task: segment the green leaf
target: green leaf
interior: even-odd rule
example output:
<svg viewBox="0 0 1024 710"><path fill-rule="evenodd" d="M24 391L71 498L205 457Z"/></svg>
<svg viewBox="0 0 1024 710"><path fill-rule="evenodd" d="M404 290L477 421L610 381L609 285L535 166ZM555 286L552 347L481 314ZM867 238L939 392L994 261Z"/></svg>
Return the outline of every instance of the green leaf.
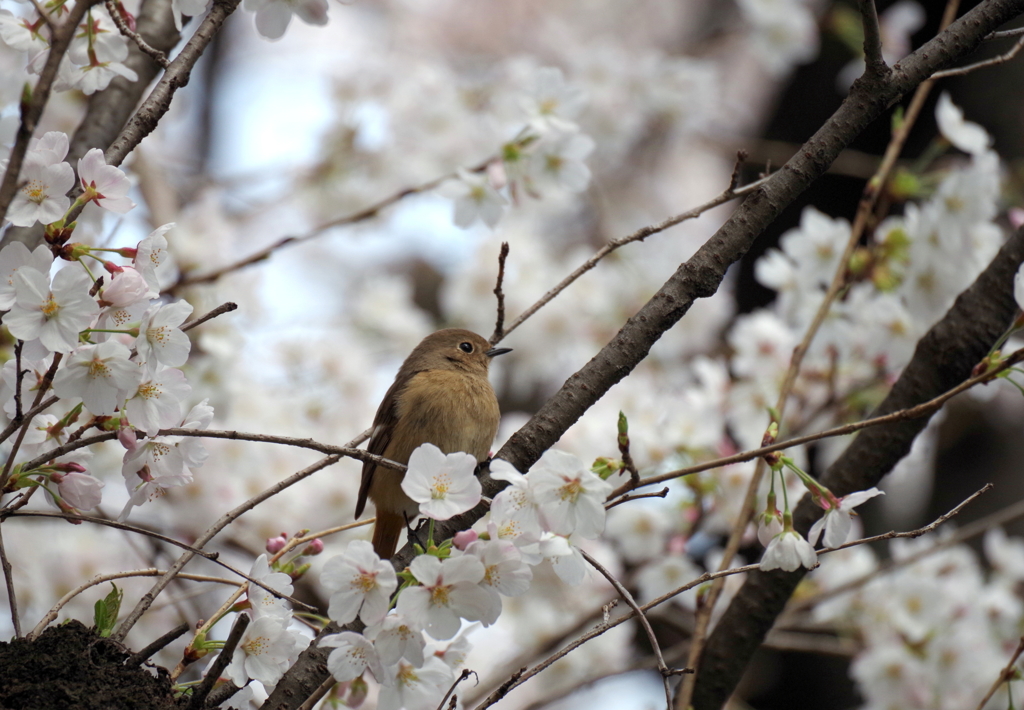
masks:
<svg viewBox="0 0 1024 710"><path fill-rule="evenodd" d="M102 637L109 637L113 631L114 626L118 618L121 604L123 597L123 590L118 589L112 582L112 590L104 599L96 601L94 609L94 623L98 634Z"/></svg>

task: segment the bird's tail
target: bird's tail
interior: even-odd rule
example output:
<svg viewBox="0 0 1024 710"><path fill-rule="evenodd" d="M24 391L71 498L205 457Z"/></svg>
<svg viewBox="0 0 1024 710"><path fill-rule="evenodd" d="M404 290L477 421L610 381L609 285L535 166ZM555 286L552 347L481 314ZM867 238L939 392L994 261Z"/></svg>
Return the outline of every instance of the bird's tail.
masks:
<svg viewBox="0 0 1024 710"><path fill-rule="evenodd" d="M372 544L375 552L382 559L390 559L396 551L399 538L405 526L405 521L402 515L384 512L378 510L372 536Z"/></svg>

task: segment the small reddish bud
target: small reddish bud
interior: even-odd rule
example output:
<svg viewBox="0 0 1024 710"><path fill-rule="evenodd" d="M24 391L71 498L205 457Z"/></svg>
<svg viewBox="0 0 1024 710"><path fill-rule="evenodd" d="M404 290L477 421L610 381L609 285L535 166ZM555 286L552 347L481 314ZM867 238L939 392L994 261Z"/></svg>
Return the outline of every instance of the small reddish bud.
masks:
<svg viewBox="0 0 1024 710"><path fill-rule="evenodd" d="M103 264L105 270L109 273L113 275L124 271L122 267L109 261L104 261Z"/></svg>
<svg viewBox="0 0 1024 710"><path fill-rule="evenodd" d="M265 548L268 553L274 554L280 551L287 543L286 537L282 532L282 535L277 537L267 539Z"/></svg>
<svg viewBox="0 0 1024 710"><path fill-rule="evenodd" d="M458 549L464 551L467 546L478 539L478 535L473 529L457 532L453 538L453 545Z"/></svg>
<svg viewBox="0 0 1024 710"><path fill-rule="evenodd" d="M324 544L322 540L318 538L315 538L304 548L302 555L313 556L321 554L324 550Z"/></svg>

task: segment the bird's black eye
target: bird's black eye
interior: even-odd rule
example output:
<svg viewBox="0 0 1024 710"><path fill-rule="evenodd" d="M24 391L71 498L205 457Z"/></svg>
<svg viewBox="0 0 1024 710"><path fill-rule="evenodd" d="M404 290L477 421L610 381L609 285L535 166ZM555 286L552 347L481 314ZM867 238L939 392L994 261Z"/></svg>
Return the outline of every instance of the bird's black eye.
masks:
<svg viewBox="0 0 1024 710"><path fill-rule="evenodd" d="M462 351L468 354L473 352L474 348L472 343L468 342L463 342L458 346Z"/></svg>

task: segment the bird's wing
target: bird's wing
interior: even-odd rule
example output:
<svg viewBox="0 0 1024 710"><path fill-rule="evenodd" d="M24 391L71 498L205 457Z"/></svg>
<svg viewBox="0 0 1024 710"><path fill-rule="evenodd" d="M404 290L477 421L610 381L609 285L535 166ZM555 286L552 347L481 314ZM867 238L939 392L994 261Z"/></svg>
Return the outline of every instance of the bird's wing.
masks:
<svg viewBox="0 0 1024 710"><path fill-rule="evenodd" d="M398 395L417 372L400 372L385 395L376 413L367 449L369 453L383 456L391 441L398 419ZM377 467L373 462L364 461L355 514L356 520L360 517L365 507L368 495L375 471Z"/></svg>

